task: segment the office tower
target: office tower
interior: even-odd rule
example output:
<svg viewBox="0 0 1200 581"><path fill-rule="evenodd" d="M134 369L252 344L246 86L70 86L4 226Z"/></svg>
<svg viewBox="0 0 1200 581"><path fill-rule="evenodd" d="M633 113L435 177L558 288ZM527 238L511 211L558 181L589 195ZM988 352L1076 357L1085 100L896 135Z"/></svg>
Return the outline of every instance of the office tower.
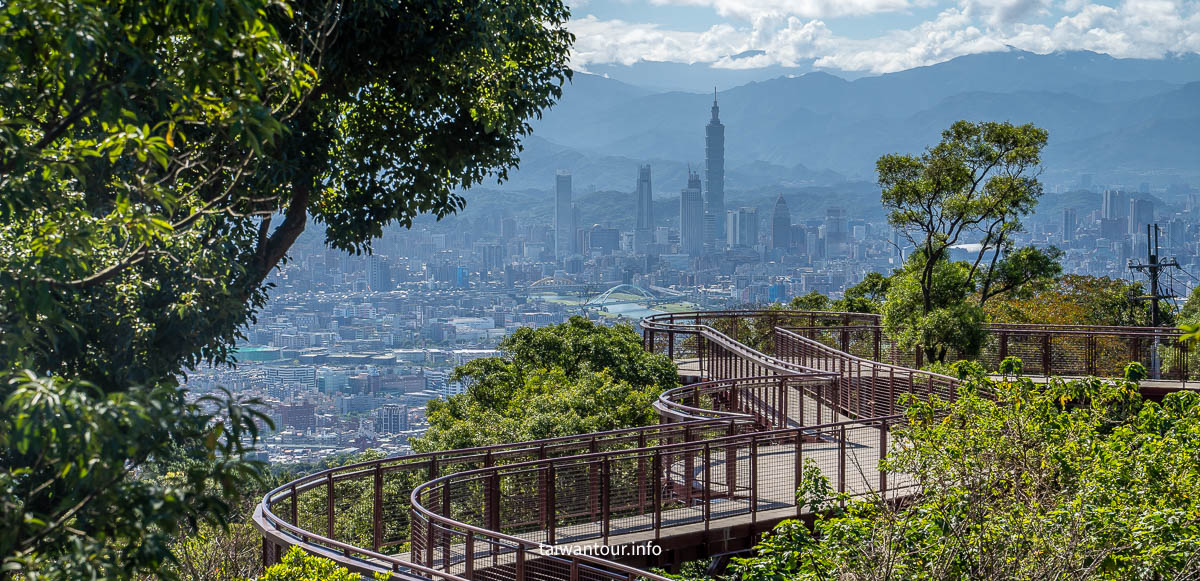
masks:
<svg viewBox="0 0 1200 581"><path fill-rule="evenodd" d="M1074 241L1074 236L1076 229L1076 212L1074 208L1064 208L1062 211L1062 240L1065 242L1070 242Z"/></svg>
<svg viewBox="0 0 1200 581"><path fill-rule="evenodd" d="M1128 229L1128 233L1135 236L1141 232L1144 232L1146 225L1154 223L1154 203L1150 199L1138 199L1130 199L1129 204Z"/></svg>
<svg viewBox="0 0 1200 581"><path fill-rule="evenodd" d="M698 256L702 254L704 243L704 204L701 192L701 185L699 173L689 171L688 186L681 191L680 204L680 252L694 256Z"/></svg>
<svg viewBox="0 0 1200 581"><path fill-rule="evenodd" d="M383 434L397 434L402 432L408 430L408 407L400 404L385 404L376 410L375 427L376 432Z"/></svg>
<svg viewBox="0 0 1200 581"><path fill-rule="evenodd" d="M389 265L384 257L377 255L369 255L367 263L367 285L370 290L377 292L391 290L394 288Z"/></svg>
<svg viewBox="0 0 1200 581"><path fill-rule="evenodd" d="M636 195L635 250L640 252L652 241L653 217L653 202L650 165L643 165L639 167L637 182Z"/></svg>
<svg viewBox="0 0 1200 581"><path fill-rule="evenodd" d="M782 195L779 195L775 204L772 215L771 232L771 245L772 249L779 249L786 250L791 244L791 223L790 212L786 203Z"/></svg>
<svg viewBox="0 0 1200 581"><path fill-rule="evenodd" d="M719 119L719 108L717 103L716 92L714 87L714 102L711 110L712 116L706 127L705 134L706 175L705 180L706 199L705 210L715 216L717 221L714 237L725 232L724 177L724 126Z"/></svg>
<svg viewBox="0 0 1200 581"><path fill-rule="evenodd" d="M722 232L718 231L718 224L726 222L723 220L718 220L717 216L711 212L705 211L703 218L703 240L706 247L719 250L724 247L724 237Z"/></svg>
<svg viewBox="0 0 1200 581"><path fill-rule="evenodd" d="M506 217L501 220L501 239L505 241L509 240L515 237L517 232L516 221L513 217Z"/></svg>
<svg viewBox="0 0 1200 581"><path fill-rule="evenodd" d="M728 210L726 224L727 228L726 241L729 246L753 247L757 244L758 236L758 227L757 208L743 207L736 210Z"/></svg>
<svg viewBox="0 0 1200 581"><path fill-rule="evenodd" d="M574 213L572 202L572 178L570 172L563 170L558 170L556 177L555 220L554 226L555 230L554 251L556 259L562 259L570 253L575 234Z"/></svg>
<svg viewBox="0 0 1200 581"><path fill-rule="evenodd" d="M1104 219L1119 219L1128 217L1128 196L1124 192L1116 190L1105 190L1103 197L1102 213Z"/></svg>
<svg viewBox="0 0 1200 581"><path fill-rule="evenodd" d="M590 250L597 250L605 254L609 254L619 249L620 231L615 228L606 228L596 224L591 228L588 241Z"/></svg>
<svg viewBox="0 0 1200 581"><path fill-rule="evenodd" d="M825 237L826 257L831 259L848 257L850 249L848 231L848 222L845 209L838 207L832 207L827 209L825 225Z"/></svg>

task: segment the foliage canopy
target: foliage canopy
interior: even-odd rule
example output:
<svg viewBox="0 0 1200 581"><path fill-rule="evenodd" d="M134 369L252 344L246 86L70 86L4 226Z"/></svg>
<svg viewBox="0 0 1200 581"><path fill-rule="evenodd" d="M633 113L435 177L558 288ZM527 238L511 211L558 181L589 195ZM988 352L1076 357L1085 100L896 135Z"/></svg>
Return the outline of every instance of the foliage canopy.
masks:
<svg viewBox="0 0 1200 581"><path fill-rule="evenodd" d="M814 468L801 488L804 502L820 511L813 532L797 521L784 522L757 547L755 556L736 563L736 575L745 581L819 579L1186 579L1200 574L1200 451L1200 395L1185 392L1167 396L1161 404L1143 400L1132 382L1056 381L1045 387L1019 377L1006 382L972 375L956 403L909 401L908 425L898 430L887 463L888 469L912 475L916 483L911 501L899 507L872 497L860 499L839 498ZM984 389L999 395L997 401L975 395Z"/></svg>
<svg viewBox="0 0 1200 581"><path fill-rule="evenodd" d="M176 0L12 0L0 12L0 398L0 504L0 560L6 573L57 578L122 578L162 568L175 532L204 523L223 526L239 484L262 476L262 466L241 459L257 433L251 402L192 401L178 389L178 377L199 365L229 363L241 329L266 299L267 278L312 218L324 226L329 246L362 253L389 222L407 225L421 212L443 216L463 207L459 191L513 169L530 120L552 104L569 78L567 9L561 0L418 0L400 3L383 0L233 0L211 3ZM176 481L151 479L164 464L186 467Z"/></svg>
<svg viewBox="0 0 1200 581"><path fill-rule="evenodd" d="M608 327L574 316L567 323L535 329L523 328L501 341L502 357L473 360L456 369L450 380L465 382L465 391L444 401L431 401L428 408L429 431L413 445L423 451L454 449L648 425L657 419L652 403L663 390L677 385L677 370L668 357L643 351L640 335L629 325Z"/></svg>

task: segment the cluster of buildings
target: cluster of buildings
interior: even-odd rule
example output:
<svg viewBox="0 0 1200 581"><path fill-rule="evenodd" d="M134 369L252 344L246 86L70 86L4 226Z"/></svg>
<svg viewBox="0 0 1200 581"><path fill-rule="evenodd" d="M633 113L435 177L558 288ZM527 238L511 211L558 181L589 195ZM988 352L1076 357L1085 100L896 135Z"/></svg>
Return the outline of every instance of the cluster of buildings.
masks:
<svg viewBox="0 0 1200 581"><path fill-rule="evenodd" d="M569 171L556 172L551 215L526 208L462 214L449 223L419 219L412 229L388 228L369 256L356 256L326 248L319 232L304 234L272 281L271 301L246 331L237 367L202 370L188 376L188 387L197 394L223 387L267 401L276 427L267 440L263 457L273 462L309 462L333 454L375 447L390 455L407 453L409 438L424 432L427 402L459 393L465 386L450 379L453 368L475 358L495 356L498 342L517 328L552 325L579 314L601 321L633 320L659 311L728 308L776 302L815 290L834 297L872 272L891 272L910 251L880 212L838 206L791 208L783 195L749 204L726 206L724 129L715 97L706 130L704 172L689 170L674 211L657 216L652 166L640 165L626 206L611 209L611 220L583 227ZM1066 272L1133 278L1128 261L1147 255L1145 224L1161 224L1161 254L1177 257L1184 270L1199 273L1200 207L1188 185L1173 186L1157 198L1145 183L1135 194L1114 185L1093 194L1086 185L1068 188L1081 203L1030 216L1016 243L1064 248ZM631 287L641 296L620 298Z"/></svg>

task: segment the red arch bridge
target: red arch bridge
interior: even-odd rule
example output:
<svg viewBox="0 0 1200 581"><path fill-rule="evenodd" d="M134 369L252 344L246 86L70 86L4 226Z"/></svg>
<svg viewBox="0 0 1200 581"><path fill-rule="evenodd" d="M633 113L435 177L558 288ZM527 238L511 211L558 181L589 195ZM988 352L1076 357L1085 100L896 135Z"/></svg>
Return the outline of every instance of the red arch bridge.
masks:
<svg viewBox="0 0 1200 581"><path fill-rule="evenodd" d="M263 535L263 562L273 563L293 545L362 573L386 572L400 580L545 581L668 580L645 569L750 548L760 535L784 519L807 517L794 492L805 470L820 470L839 492L895 500L913 487L907 476L879 469L888 452L890 428L903 421L896 399L905 393L955 399L957 379L920 370L921 352L907 352L888 342L875 315L785 311L725 311L660 315L641 321L645 349L671 356L687 385L665 392L656 403L659 425L545 440L398 457L329 469L297 479L266 494L255 513L254 522ZM1141 361L1155 376L1141 385L1148 397L1195 386L1200 360L1171 330L1150 328L993 325L980 359L991 369L1010 354L1023 358L1026 374L1119 376L1128 361ZM608 548L607 555L579 550L586 545Z"/></svg>

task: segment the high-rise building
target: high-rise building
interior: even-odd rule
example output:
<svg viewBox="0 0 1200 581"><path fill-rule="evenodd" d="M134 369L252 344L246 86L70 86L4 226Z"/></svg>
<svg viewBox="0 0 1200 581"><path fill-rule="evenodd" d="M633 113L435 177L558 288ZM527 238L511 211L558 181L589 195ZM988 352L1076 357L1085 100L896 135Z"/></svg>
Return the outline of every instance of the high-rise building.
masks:
<svg viewBox="0 0 1200 581"><path fill-rule="evenodd" d="M575 236L576 227L574 221L574 213L572 201L572 176L568 171L559 170L556 175L555 218L554 228L555 228L554 252L556 259L562 259L570 253Z"/></svg>
<svg viewBox="0 0 1200 581"><path fill-rule="evenodd" d="M1064 208L1062 211L1062 240L1065 242L1070 242L1074 241L1074 237L1077 225L1076 218L1076 212L1074 208Z"/></svg>
<svg viewBox="0 0 1200 581"><path fill-rule="evenodd" d="M780 249L785 250L789 248L791 244L791 221L790 212L786 203L782 195L779 195L775 204L772 215L771 230L771 245L772 249Z"/></svg>
<svg viewBox="0 0 1200 581"><path fill-rule="evenodd" d="M850 251L848 228L848 222L845 209L838 207L832 207L827 209L825 224L825 256L830 259L849 257Z"/></svg>
<svg viewBox="0 0 1200 581"><path fill-rule="evenodd" d="M636 194L635 251L644 251L645 246L652 242L653 218L653 201L651 177L651 165L639 165Z"/></svg>
<svg viewBox="0 0 1200 581"><path fill-rule="evenodd" d="M724 126L719 119L719 109L717 101L716 89L714 87L714 100L711 112L712 116L705 129L705 150L706 162L705 187L706 199L705 210L715 216L717 221L714 236L721 236L725 231L724 221L725 217L724 192Z"/></svg>
<svg viewBox="0 0 1200 581"><path fill-rule="evenodd" d="M704 243L704 203L701 191L701 185L699 173L689 171L688 186L681 191L680 204L680 252L693 256L702 255Z"/></svg>
<svg viewBox="0 0 1200 581"><path fill-rule="evenodd" d="M1103 197L1102 214L1104 219L1119 219L1128 217L1128 196L1124 192L1116 190L1105 190Z"/></svg>
<svg viewBox="0 0 1200 581"><path fill-rule="evenodd" d="M1145 231L1146 225L1154 223L1154 205L1153 201L1149 199L1138 198L1129 200L1129 207L1128 234L1135 235Z"/></svg>
<svg viewBox="0 0 1200 581"><path fill-rule="evenodd" d="M409 429L408 414L407 406L399 404L384 404L376 410L375 427L376 432L383 434L395 434L400 433Z"/></svg>
<svg viewBox="0 0 1200 581"><path fill-rule="evenodd" d="M731 247L735 246L752 247L756 245L758 240L758 224L757 209L752 207L743 207L736 210L729 210L727 214L726 227L727 225L726 242Z"/></svg>
<svg viewBox="0 0 1200 581"><path fill-rule="evenodd" d="M371 291L380 292L394 289L389 265L387 261L384 257L377 255L369 255L367 263L367 283L368 287Z"/></svg>
<svg viewBox="0 0 1200 581"><path fill-rule="evenodd" d="M704 243L707 248L719 250L724 247L724 237L723 233L718 231L719 224L724 222L724 220L718 220L718 217L711 212L705 211L703 217L703 239Z"/></svg>

